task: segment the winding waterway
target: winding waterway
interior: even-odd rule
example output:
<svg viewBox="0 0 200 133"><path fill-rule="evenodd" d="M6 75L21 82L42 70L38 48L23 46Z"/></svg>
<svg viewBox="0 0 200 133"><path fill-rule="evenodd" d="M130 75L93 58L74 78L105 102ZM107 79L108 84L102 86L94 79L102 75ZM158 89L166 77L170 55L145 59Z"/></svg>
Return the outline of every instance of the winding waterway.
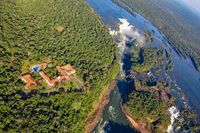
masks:
<svg viewBox="0 0 200 133"><path fill-rule="evenodd" d="M177 102L176 100L177 105L184 106L190 106L198 112L200 112L200 73L196 71L190 59L188 58L183 58L178 55L171 47L168 43L163 34L159 32L159 30L150 22L140 15L136 13L136 16L134 16L125 10L114 3L110 0L86 0L87 2L96 12L102 19L105 24L109 27L114 30L116 23L120 23L120 18L125 19L132 25L140 32L143 33L145 29L150 30L148 31L153 31L154 41L153 43L162 47L168 50L172 53L172 58L174 65L172 72L163 74L170 82L172 91L177 97ZM121 110L120 105L122 95L131 89L131 83L121 77L120 77L117 85L115 89L111 94L109 104L105 108L103 113L101 122L97 126L94 132L107 132L118 133L123 132L130 133L135 132L131 127L127 121L125 116ZM122 69L126 72L129 67L129 62L128 64L129 57L123 56L120 63L124 63ZM179 90L185 94L186 98L179 95ZM184 101L185 99L189 100ZM121 56L123 55L118 55Z"/></svg>

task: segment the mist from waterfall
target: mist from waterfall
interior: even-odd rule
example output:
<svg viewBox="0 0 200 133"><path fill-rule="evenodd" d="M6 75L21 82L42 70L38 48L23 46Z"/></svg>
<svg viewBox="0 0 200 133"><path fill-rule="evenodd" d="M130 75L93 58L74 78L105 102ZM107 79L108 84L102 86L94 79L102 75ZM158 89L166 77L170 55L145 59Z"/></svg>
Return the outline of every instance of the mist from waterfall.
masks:
<svg viewBox="0 0 200 133"><path fill-rule="evenodd" d="M122 61L125 51L129 51L129 48L127 47L127 43L129 43L133 41L134 40L136 41L136 45L140 45L144 44L144 37L142 33L140 33L138 29L137 29L132 25L125 19L121 18L119 18L120 23L118 25L118 29L116 30L111 30L110 28L110 33L114 38L117 44L118 44L119 56L119 60L120 68L121 76L125 75L124 74L123 69L123 61Z"/></svg>

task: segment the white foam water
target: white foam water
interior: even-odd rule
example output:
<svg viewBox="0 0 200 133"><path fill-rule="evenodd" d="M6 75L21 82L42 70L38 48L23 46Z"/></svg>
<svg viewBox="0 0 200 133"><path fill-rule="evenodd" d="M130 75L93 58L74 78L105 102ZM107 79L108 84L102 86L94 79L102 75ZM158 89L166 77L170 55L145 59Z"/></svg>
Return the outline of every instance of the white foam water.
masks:
<svg viewBox="0 0 200 133"><path fill-rule="evenodd" d="M104 129L109 122L107 121L103 122L102 118L100 122L100 123L97 128L97 132L94 131L94 133L106 133Z"/></svg>
<svg viewBox="0 0 200 133"><path fill-rule="evenodd" d="M169 126L168 127L167 132L170 133L174 133L174 129L173 124L174 123L177 118L178 120L178 118L180 114L179 110L174 106L171 107L167 110L170 112L171 116L171 122Z"/></svg>
<svg viewBox="0 0 200 133"><path fill-rule="evenodd" d="M110 116L114 119L116 119L116 115L115 108L113 106L109 106L109 110Z"/></svg>

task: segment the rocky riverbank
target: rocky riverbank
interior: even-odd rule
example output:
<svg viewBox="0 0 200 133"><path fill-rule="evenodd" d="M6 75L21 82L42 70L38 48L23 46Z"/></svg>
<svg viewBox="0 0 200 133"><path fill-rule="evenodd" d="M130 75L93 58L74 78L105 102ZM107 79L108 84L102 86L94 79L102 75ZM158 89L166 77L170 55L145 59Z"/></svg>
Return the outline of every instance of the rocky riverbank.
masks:
<svg viewBox="0 0 200 133"><path fill-rule="evenodd" d="M105 106L108 104L110 97L109 97L111 93L114 89L116 85L116 79L114 79L110 84L108 88L104 90L101 96L98 101L94 104L93 109L90 114L86 122L85 133L91 133L95 128L99 122L100 122L103 111Z"/></svg>

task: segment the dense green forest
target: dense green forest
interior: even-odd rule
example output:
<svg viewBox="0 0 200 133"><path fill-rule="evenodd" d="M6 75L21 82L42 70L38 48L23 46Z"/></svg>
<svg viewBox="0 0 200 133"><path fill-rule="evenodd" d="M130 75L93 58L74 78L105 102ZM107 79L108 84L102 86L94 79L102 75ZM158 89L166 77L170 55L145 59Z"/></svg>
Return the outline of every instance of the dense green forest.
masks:
<svg viewBox="0 0 200 133"><path fill-rule="evenodd" d="M83 132L87 117L92 108L92 104L98 97L104 89L118 73L118 67L116 55L116 47L113 40L108 31L104 26L95 13L86 5L84 0L1 0L0 3L0 85L0 131L19 132L63 132L78 133ZM37 91L32 90L30 93L23 93L24 85L20 78L21 74L33 64L40 63L45 60L51 60L59 65L63 65L69 63L75 67L77 76L83 80L86 86L87 92L76 92L66 93L64 84L54 92L48 93L41 93L40 90L45 89L38 86ZM46 73L52 73L50 71Z"/></svg>
<svg viewBox="0 0 200 133"><path fill-rule="evenodd" d="M148 124L147 127L152 130L152 132L165 132L170 122L170 118L168 114L166 113L167 107L166 103L161 100L154 97L149 93L147 92L142 92L136 91L129 95L129 100L126 104L127 107L129 112L130 112L133 117L134 118L140 122L144 122Z"/></svg>
<svg viewBox="0 0 200 133"><path fill-rule="evenodd" d="M126 9L133 15L133 11L130 10L132 9L135 11L139 13L149 20L159 28L165 35L167 39L171 45L178 53L184 57L188 56L192 61L194 65L197 70L200 70L200 48L199 44L200 40L199 36L200 34L200 17L195 16L192 12L188 10L182 5L176 1L156 0L111 0Z"/></svg>

